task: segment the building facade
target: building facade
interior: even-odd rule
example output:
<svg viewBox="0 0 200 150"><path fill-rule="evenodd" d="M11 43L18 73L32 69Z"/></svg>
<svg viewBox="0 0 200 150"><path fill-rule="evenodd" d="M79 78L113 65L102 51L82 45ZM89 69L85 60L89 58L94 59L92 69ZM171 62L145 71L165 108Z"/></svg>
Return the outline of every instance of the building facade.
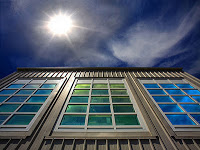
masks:
<svg viewBox="0 0 200 150"><path fill-rule="evenodd" d="M0 149L33 149L52 149L83 150L87 149L96 150L133 150L137 149L141 150L145 149L170 150L200 150L200 80L178 68L113 68L109 67L107 68L20 68L12 74L2 79L0 85Z"/></svg>

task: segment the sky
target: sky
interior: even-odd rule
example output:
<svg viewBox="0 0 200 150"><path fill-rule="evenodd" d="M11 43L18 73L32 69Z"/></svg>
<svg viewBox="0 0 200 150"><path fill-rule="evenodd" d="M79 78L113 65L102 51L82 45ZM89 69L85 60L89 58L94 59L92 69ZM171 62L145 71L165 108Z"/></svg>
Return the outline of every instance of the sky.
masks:
<svg viewBox="0 0 200 150"><path fill-rule="evenodd" d="M102 0L11 0L0 0L0 70L0 79L15 71L17 67L182 67L183 70L199 78L200 78L200 1L196 0ZM53 36L46 27L49 18L61 12L71 16L72 21L80 28L73 28L66 38L66 36Z"/></svg>

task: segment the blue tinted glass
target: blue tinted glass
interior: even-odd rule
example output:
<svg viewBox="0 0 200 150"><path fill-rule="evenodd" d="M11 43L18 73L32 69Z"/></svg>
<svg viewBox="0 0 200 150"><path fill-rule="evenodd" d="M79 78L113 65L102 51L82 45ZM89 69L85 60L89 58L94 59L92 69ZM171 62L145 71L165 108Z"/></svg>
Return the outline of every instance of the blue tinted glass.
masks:
<svg viewBox="0 0 200 150"><path fill-rule="evenodd" d="M33 93L35 91L33 90L21 90L16 94L18 95L22 95L20 94L25 95L29 95Z"/></svg>
<svg viewBox="0 0 200 150"><path fill-rule="evenodd" d="M85 115L64 115L61 122L61 125L85 125Z"/></svg>
<svg viewBox="0 0 200 150"><path fill-rule="evenodd" d="M92 95L108 95L108 90L92 90Z"/></svg>
<svg viewBox="0 0 200 150"><path fill-rule="evenodd" d="M183 112L178 105L174 104L159 104L159 105L163 112Z"/></svg>
<svg viewBox="0 0 200 150"><path fill-rule="evenodd" d="M153 95L155 94L156 95L166 95L166 93L162 90L148 90L149 93Z"/></svg>
<svg viewBox="0 0 200 150"><path fill-rule="evenodd" d="M46 84L42 85L41 89L42 88L55 88L56 84Z"/></svg>
<svg viewBox="0 0 200 150"><path fill-rule="evenodd" d="M165 90L171 95L184 95L184 93L180 90Z"/></svg>
<svg viewBox="0 0 200 150"><path fill-rule="evenodd" d="M111 112L110 109L110 105L90 105L90 112L95 113L110 113Z"/></svg>
<svg viewBox="0 0 200 150"><path fill-rule="evenodd" d="M173 102L173 100L168 96L153 96L154 100L157 102Z"/></svg>
<svg viewBox="0 0 200 150"><path fill-rule="evenodd" d="M9 97L7 96L0 96L0 102L2 102L7 98Z"/></svg>
<svg viewBox="0 0 200 150"><path fill-rule="evenodd" d="M164 88L177 88L172 84L159 84Z"/></svg>
<svg viewBox="0 0 200 150"><path fill-rule="evenodd" d="M37 88L41 85L37 84L28 84L30 85L26 85L25 88Z"/></svg>
<svg viewBox="0 0 200 150"><path fill-rule="evenodd" d="M86 96L72 96L69 102L72 103L87 103L88 101L88 97Z"/></svg>
<svg viewBox="0 0 200 150"><path fill-rule="evenodd" d="M0 124L1 124L7 119L9 115L0 115Z"/></svg>
<svg viewBox="0 0 200 150"><path fill-rule="evenodd" d="M186 96L173 96L174 99L178 102L194 102L190 97Z"/></svg>
<svg viewBox="0 0 200 150"><path fill-rule="evenodd" d="M39 104L25 104L27 105L23 105L18 111L19 112L36 112L40 109L41 105Z"/></svg>
<svg viewBox="0 0 200 150"><path fill-rule="evenodd" d="M191 85L187 84L175 84L180 88L193 88Z"/></svg>
<svg viewBox="0 0 200 150"><path fill-rule="evenodd" d="M191 115L200 125L200 114L191 114Z"/></svg>
<svg viewBox="0 0 200 150"><path fill-rule="evenodd" d="M0 106L0 112L14 112L17 108L19 105L20 104L4 104Z"/></svg>
<svg viewBox="0 0 200 150"><path fill-rule="evenodd" d="M200 95L200 91L196 90L184 90L187 94L194 95Z"/></svg>
<svg viewBox="0 0 200 150"><path fill-rule="evenodd" d="M47 96L33 96L27 101L30 102L45 102L45 101L47 98Z"/></svg>
<svg viewBox="0 0 200 150"><path fill-rule="evenodd" d="M182 107L188 112L200 112L200 105L196 104L181 104Z"/></svg>
<svg viewBox="0 0 200 150"><path fill-rule="evenodd" d="M25 84L13 84L8 87L6 88L20 88Z"/></svg>
<svg viewBox="0 0 200 150"><path fill-rule="evenodd" d="M14 96L10 98L7 102L23 102L29 97L25 96Z"/></svg>
<svg viewBox="0 0 200 150"><path fill-rule="evenodd" d="M10 95L14 93L15 92L17 91L15 90L3 90L0 92L0 96L1 94L6 95Z"/></svg>
<svg viewBox="0 0 200 150"><path fill-rule="evenodd" d="M200 96L192 96L193 98L199 102L200 102Z"/></svg>
<svg viewBox="0 0 200 150"><path fill-rule="evenodd" d="M48 95L53 91L51 90L38 90L35 94L41 95L40 94Z"/></svg>
<svg viewBox="0 0 200 150"><path fill-rule="evenodd" d="M143 85L147 88L158 88L160 87L156 84L145 84Z"/></svg>
<svg viewBox="0 0 200 150"><path fill-rule="evenodd" d="M66 111L64 112L71 112L74 113L72 112L86 113L87 109L87 105L68 105Z"/></svg>
<svg viewBox="0 0 200 150"><path fill-rule="evenodd" d="M33 119L34 115L13 115L13 116L7 123L6 121L6 125L28 125L31 121Z"/></svg>
<svg viewBox="0 0 200 150"><path fill-rule="evenodd" d="M195 125L195 124L187 115L183 114L184 115L180 114L181 115L177 114L178 115L173 114L170 114L166 115L167 117L173 125Z"/></svg>

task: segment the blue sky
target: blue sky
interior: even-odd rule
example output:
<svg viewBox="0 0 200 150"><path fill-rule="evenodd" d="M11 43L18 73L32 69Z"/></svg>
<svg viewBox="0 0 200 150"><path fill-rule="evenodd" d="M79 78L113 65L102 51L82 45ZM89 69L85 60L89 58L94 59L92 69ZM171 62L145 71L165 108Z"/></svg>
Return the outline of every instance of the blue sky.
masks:
<svg viewBox="0 0 200 150"><path fill-rule="evenodd" d="M1 0L0 9L0 48L1 52L0 59L1 62L0 69L4 71L0 73L1 78L15 71L17 67L183 67L183 70L200 78L200 2L196 0L119 0L24 0ZM59 13L63 12L67 14L73 14L72 18L75 23L84 28L74 28L69 35L70 42L66 37L52 37L45 27L45 22L49 20L49 16Z"/></svg>

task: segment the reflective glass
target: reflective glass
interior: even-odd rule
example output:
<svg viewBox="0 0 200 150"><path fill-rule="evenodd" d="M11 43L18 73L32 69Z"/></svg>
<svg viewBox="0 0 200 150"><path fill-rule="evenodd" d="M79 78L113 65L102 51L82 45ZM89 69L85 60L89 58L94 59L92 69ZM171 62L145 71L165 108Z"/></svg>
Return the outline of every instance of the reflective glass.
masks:
<svg viewBox="0 0 200 150"><path fill-rule="evenodd" d="M161 88L156 84L145 84L143 85L147 88Z"/></svg>
<svg viewBox="0 0 200 150"><path fill-rule="evenodd" d="M117 113L130 112L135 112L132 105L113 105L114 112Z"/></svg>
<svg viewBox="0 0 200 150"><path fill-rule="evenodd" d="M137 115L115 115L115 119L116 125L140 125L140 124L138 120Z"/></svg>
<svg viewBox="0 0 200 150"><path fill-rule="evenodd" d="M200 96L192 96L192 99L193 97L196 101L200 102Z"/></svg>
<svg viewBox="0 0 200 150"><path fill-rule="evenodd" d="M7 96L0 96L0 102L2 102L9 97Z"/></svg>
<svg viewBox="0 0 200 150"><path fill-rule="evenodd" d="M18 111L19 112L37 112L40 108L42 105L40 104L26 104L22 106Z"/></svg>
<svg viewBox="0 0 200 150"><path fill-rule="evenodd" d="M45 102L46 98L47 100L47 96L33 96L27 101L30 102L43 102L41 103Z"/></svg>
<svg viewBox="0 0 200 150"><path fill-rule="evenodd" d="M178 102L194 102L190 97L186 96L173 96L174 99Z"/></svg>
<svg viewBox="0 0 200 150"><path fill-rule="evenodd" d="M56 84L43 84L41 88L55 88Z"/></svg>
<svg viewBox="0 0 200 150"><path fill-rule="evenodd" d="M154 100L157 102L175 102L168 96L153 96Z"/></svg>
<svg viewBox="0 0 200 150"><path fill-rule="evenodd" d="M19 95L29 95L33 93L35 91L33 90L21 90L16 94Z"/></svg>
<svg viewBox="0 0 200 150"><path fill-rule="evenodd" d="M180 90L165 90L171 95L184 95L184 93Z"/></svg>
<svg viewBox="0 0 200 150"><path fill-rule="evenodd" d="M22 88L20 87L24 86L24 84L13 84L8 87L6 88Z"/></svg>
<svg viewBox="0 0 200 150"><path fill-rule="evenodd" d="M97 96L93 97L95 96L91 97L91 103L109 103L109 97Z"/></svg>
<svg viewBox="0 0 200 150"><path fill-rule="evenodd" d="M196 90L184 90L187 94L192 95L200 95L200 91Z"/></svg>
<svg viewBox="0 0 200 150"><path fill-rule="evenodd" d="M173 125L195 125L195 123L187 116L189 115L183 114L168 114L166 115L167 117Z"/></svg>
<svg viewBox="0 0 200 150"><path fill-rule="evenodd" d="M130 103L130 98L128 97L123 97L117 96L119 97L112 96L112 102L115 103Z"/></svg>
<svg viewBox="0 0 200 150"><path fill-rule="evenodd" d="M25 88L37 88L41 85L37 84L29 84L24 87Z"/></svg>
<svg viewBox="0 0 200 150"><path fill-rule="evenodd" d="M191 115L200 125L200 114L191 114Z"/></svg>
<svg viewBox="0 0 200 150"><path fill-rule="evenodd" d="M110 105L90 105L90 112L93 113L110 113L111 112L110 109Z"/></svg>
<svg viewBox="0 0 200 150"><path fill-rule="evenodd" d="M78 84L74 87L77 88L90 88L90 84Z"/></svg>
<svg viewBox="0 0 200 150"><path fill-rule="evenodd" d="M108 88L107 84L93 84L93 88Z"/></svg>
<svg viewBox="0 0 200 150"><path fill-rule="evenodd" d="M0 92L0 96L1 94L4 95L10 95L14 93L15 92L17 91L15 90L3 90Z"/></svg>
<svg viewBox="0 0 200 150"><path fill-rule="evenodd" d="M200 105L196 104L181 104L182 107L188 112L200 112Z"/></svg>
<svg viewBox="0 0 200 150"><path fill-rule="evenodd" d="M108 90L92 90L92 95L108 95Z"/></svg>
<svg viewBox="0 0 200 150"><path fill-rule="evenodd" d="M74 89L73 94L80 95L89 95L89 91L91 90L75 90Z"/></svg>
<svg viewBox="0 0 200 150"><path fill-rule="evenodd" d="M10 120L7 120L9 121L4 124L8 125L28 125L31 121L33 119L34 115L13 115Z"/></svg>
<svg viewBox="0 0 200 150"><path fill-rule="evenodd" d="M162 90L148 90L149 93L153 95L166 95L166 93Z"/></svg>
<svg viewBox="0 0 200 150"><path fill-rule="evenodd" d="M124 84L110 84L110 88L125 88Z"/></svg>
<svg viewBox="0 0 200 150"><path fill-rule="evenodd" d="M81 112L86 113L87 109L87 105L68 105L66 111L67 112Z"/></svg>
<svg viewBox="0 0 200 150"><path fill-rule="evenodd" d="M10 98L7 102L23 102L29 97L27 96L14 96Z"/></svg>
<svg viewBox="0 0 200 150"><path fill-rule="evenodd" d="M193 88L191 85L187 84L175 84L180 88Z"/></svg>
<svg viewBox="0 0 200 150"><path fill-rule="evenodd" d="M19 104L4 104L0 106L0 112L13 112L18 108Z"/></svg>
<svg viewBox="0 0 200 150"><path fill-rule="evenodd" d="M0 115L0 124L1 124L7 119L9 115Z"/></svg>
<svg viewBox="0 0 200 150"><path fill-rule="evenodd" d="M85 115L64 115L61 122L61 125L85 125Z"/></svg>
<svg viewBox="0 0 200 150"><path fill-rule="evenodd" d="M175 88L177 87L172 84L159 84L164 88Z"/></svg>
<svg viewBox="0 0 200 150"><path fill-rule="evenodd" d="M52 90L36 90L38 91L34 94L39 95L47 95L51 94Z"/></svg>
<svg viewBox="0 0 200 150"><path fill-rule="evenodd" d="M69 102L70 103L88 103L88 97L86 96L72 96Z"/></svg>
<svg viewBox="0 0 200 150"><path fill-rule="evenodd" d="M181 110L181 109L178 105L174 104L159 104L159 106L162 110L164 112L183 112L183 110Z"/></svg>
<svg viewBox="0 0 200 150"><path fill-rule="evenodd" d="M127 91L125 90L111 90L111 94L114 95L127 95Z"/></svg>
<svg viewBox="0 0 200 150"><path fill-rule="evenodd" d="M88 125L105 126L103 125L112 125L112 119L111 115L89 115L89 118Z"/></svg>

